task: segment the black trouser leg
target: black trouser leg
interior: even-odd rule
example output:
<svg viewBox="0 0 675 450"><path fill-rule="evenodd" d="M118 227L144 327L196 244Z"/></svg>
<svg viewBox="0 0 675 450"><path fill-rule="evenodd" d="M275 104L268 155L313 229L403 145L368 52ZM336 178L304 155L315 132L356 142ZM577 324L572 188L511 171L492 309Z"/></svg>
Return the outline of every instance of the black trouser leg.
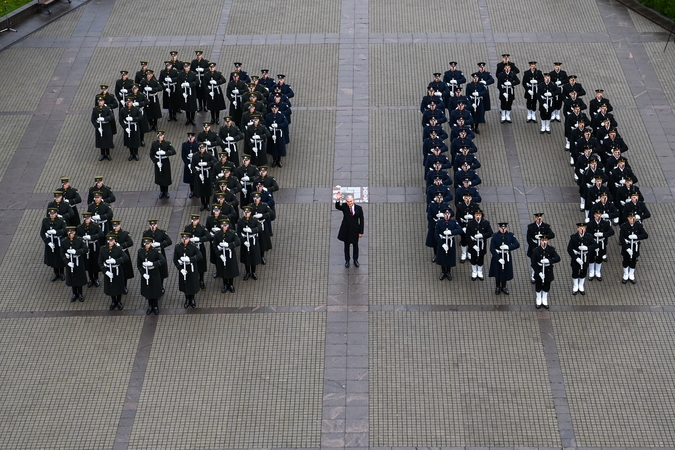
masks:
<svg viewBox="0 0 675 450"><path fill-rule="evenodd" d="M350 261L350 243L346 241L344 243L344 251L345 261L348 262Z"/></svg>
<svg viewBox="0 0 675 450"><path fill-rule="evenodd" d="M256 265L251 265L251 273L255 273L256 271Z"/></svg>

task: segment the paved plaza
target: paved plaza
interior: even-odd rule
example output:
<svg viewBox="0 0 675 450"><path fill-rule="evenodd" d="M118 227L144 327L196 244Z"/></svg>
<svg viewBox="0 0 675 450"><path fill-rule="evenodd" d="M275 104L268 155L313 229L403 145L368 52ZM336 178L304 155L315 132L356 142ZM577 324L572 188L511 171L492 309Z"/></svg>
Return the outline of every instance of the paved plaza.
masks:
<svg viewBox="0 0 675 450"><path fill-rule="evenodd" d="M439 2L400 0L93 0L53 5L54 16L41 15L0 36L0 432L2 449L416 449L675 449L675 295L672 287L675 262L675 45L667 30L614 0L458 0ZM172 49L190 61L198 48L226 74L238 60L249 74L283 73L294 90L292 137L284 167L269 170L279 183L273 245L257 281L235 279L236 293L222 294L210 268L195 309L183 310L177 272L172 266L158 316L146 314L138 274L131 280L124 310L111 312L102 288L84 288L85 302L69 302L70 289L61 282L51 283L38 231L47 206L63 175L83 194L99 174L118 196L113 212L135 241L134 256L149 218L157 218L175 244L191 213L199 213L199 200L188 198L179 157L173 158L171 200L158 200L147 149L141 149L141 162L128 162L121 132L116 136L112 162L99 162L89 115L100 83L113 85L123 68L135 74L142 59L158 70ZM514 253L514 280L509 283L510 295L494 296L494 280L470 281L470 264L456 266L453 282L438 281L439 269L424 243L427 227L421 157L420 101L433 72L444 72L452 59L467 76L484 60L493 74L502 53L508 53L523 71L532 58L546 71L559 59L568 73L578 75L590 98L599 87L612 102L621 133L630 149L627 155L652 216L634 284L621 284L621 256L613 238L601 281L587 281L585 296L572 296L567 240L583 218L560 123L553 123L553 134L539 134L539 125L528 123L520 86L510 125L500 125L496 89L492 86L493 107L478 137L482 206L492 225L505 220L523 246ZM550 296L551 310L535 310L524 229L541 210L557 235L551 243L561 254ZM361 244L361 267L344 268L342 243L336 239L341 217L330 201L334 185L367 189L366 232ZM158 122L177 149L191 130L179 122ZM197 123L210 118L198 112Z"/></svg>

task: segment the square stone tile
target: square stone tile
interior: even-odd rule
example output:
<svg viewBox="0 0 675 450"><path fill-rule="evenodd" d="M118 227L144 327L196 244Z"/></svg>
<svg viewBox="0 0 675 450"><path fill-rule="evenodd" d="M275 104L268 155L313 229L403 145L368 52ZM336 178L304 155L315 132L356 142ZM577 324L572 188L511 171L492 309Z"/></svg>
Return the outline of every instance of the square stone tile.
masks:
<svg viewBox="0 0 675 450"><path fill-rule="evenodd" d="M50 23L44 27L33 33L29 36L32 38L55 37L53 38L62 37L69 37L72 35L86 8L82 7L79 7Z"/></svg>
<svg viewBox="0 0 675 450"><path fill-rule="evenodd" d="M580 15L573 20L559 20L559 18L570 16L569 4L561 3L544 3L533 0L525 0L514 3L487 2L493 31L497 33L519 33L525 31L539 33L549 33L554 30L558 32L571 32L580 33L592 30L598 32L606 32L601 14L595 1L591 0L583 0L577 3L574 7L584 11L584 15ZM533 20L534 16L538 19Z"/></svg>
<svg viewBox="0 0 675 450"><path fill-rule="evenodd" d="M0 135L4 137L3 150L0 154L0 179L4 176L18 147L22 140L31 120L31 116L27 115L6 115L0 122Z"/></svg>
<svg viewBox="0 0 675 450"><path fill-rule="evenodd" d="M409 2L401 0L390 1L384 0L376 0L368 2L369 12L369 32L374 33L444 33L451 29L453 33L483 33L478 2L466 0L456 2L440 3L431 7L423 2Z"/></svg>
<svg viewBox="0 0 675 450"><path fill-rule="evenodd" d="M294 0L282 3L266 0L259 4L258 9L251 10L251 4L244 0L233 0L229 14L226 31L227 35L255 35L263 33L270 34L303 34L336 33L340 32L340 9L341 3L328 0L317 1L307 0Z"/></svg>
<svg viewBox="0 0 675 450"><path fill-rule="evenodd" d="M41 98L51 79L64 51L64 48L6 48L0 56L0 63L3 67L3 72L0 78L0 90L3 94L0 98L0 111L34 111L40 103ZM26 69L14 63L19 60L32 62L30 77L26 74Z"/></svg>

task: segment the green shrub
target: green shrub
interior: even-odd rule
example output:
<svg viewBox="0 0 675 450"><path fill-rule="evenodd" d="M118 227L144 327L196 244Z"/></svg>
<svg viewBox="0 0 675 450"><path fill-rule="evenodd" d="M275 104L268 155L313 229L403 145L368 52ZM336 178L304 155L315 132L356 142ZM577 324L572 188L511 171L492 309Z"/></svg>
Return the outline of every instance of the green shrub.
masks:
<svg viewBox="0 0 675 450"><path fill-rule="evenodd" d="M670 18L675 20L675 1L671 0L639 0L642 4L653 9L666 16Z"/></svg>

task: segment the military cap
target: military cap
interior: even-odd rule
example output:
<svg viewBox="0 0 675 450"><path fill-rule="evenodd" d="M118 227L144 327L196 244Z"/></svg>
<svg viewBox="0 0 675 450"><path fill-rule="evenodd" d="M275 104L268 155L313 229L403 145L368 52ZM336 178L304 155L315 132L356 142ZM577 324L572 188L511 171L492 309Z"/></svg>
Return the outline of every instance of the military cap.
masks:
<svg viewBox="0 0 675 450"><path fill-rule="evenodd" d="M191 220L195 220L200 219L200 215L198 214L190 214L190 216Z"/></svg>
<svg viewBox="0 0 675 450"><path fill-rule="evenodd" d="M550 73L547 72L542 74L544 75L542 76L550 78L551 77Z"/></svg>
<svg viewBox="0 0 675 450"><path fill-rule="evenodd" d="M569 79L573 79L576 80L577 78L577 76L575 75L571 75L570 74Z"/></svg>
<svg viewBox="0 0 675 450"><path fill-rule="evenodd" d="M622 156L616 161L620 163L623 162L625 162L623 163L627 162L627 159L625 157Z"/></svg>
<svg viewBox="0 0 675 450"><path fill-rule="evenodd" d="M224 120L227 121L232 121L233 119L233 117L229 115L227 116L225 116Z"/></svg>
<svg viewBox="0 0 675 450"><path fill-rule="evenodd" d="M463 133L466 134L467 132L467 130L463 128L459 130L459 133Z"/></svg>
<svg viewBox="0 0 675 450"><path fill-rule="evenodd" d="M575 103L571 105L573 106L572 107L573 109L580 108L580 105L576 103ZM575 92L577 91L573 91L571 92Z"/></svg>
<svg viewBox="0 0 675 450"><path fill-rule="evenodd" d="M113 220L111 222L113 226L119 225L121 224L121 220L117 219Z"/></svg>
<svg viewBox="0 0 675 450"><path fill-rule="evenodd" d="M252 114L251 117L252 120L260 120L261 117L260 114Z"/></svg>
<svg viewBox="0 0 675 450"><path fill-rule="evenodd" d="M191 62L189 61L183 61L184 69L190 69L191 65Z"/></svg>
<svg viewBox="0 0 675 450"><path fill-rule="evenodd" d="M234 77L239 77L240 75L241 74L237 71L233 71L232 73L231 71L231 76Z"/></svg>
<svg viewBox="0 0 675 450"><path fill-rule="evenodd" d="M207 147L205 142L199 142L198 147L201 148L205 148Z"/></svg>
<svg viewBox="0 0 675 450"><path fill-rule="evenodd" d="M218 185L221 186L226 186L228 182L227 181L227 180L222 179L218 181ZM227 170L229 170L228 168Z"/></svg>
<svg viewBox="0 0 675 450"><path fill-rule="evenodd" d="M561 66L562 64L562 62L554 62L553 65L556 66Z"/></svg>
<svg viewBox="0 0 675 450"><path fill-rule="evenodd" d="M154 225L158 224L158 219L148 219L148 224L150 225Z"/></svg>
<svg viewBox="0 0 675 450"><path fill-rule="evenodd" d="M250 83L246 83L247 87L254 87L257 85L253 82L248 82Z"/></svg>
<svg viewBox="0 0 675 450"><path fill-rule="evenodd" d="M221 208L220 204L219 203L215 203L211 205L213 211L214 210L220 210Z"/></svg>
<svg viewBox="0 0 675 450"><path fill-rule="evenodd" d="M506 53L505 53L501 55L504 59L506 56L506 58L510 57L510 54Z"/></svg>
<svg viewBox="0 0 675 450"><path fill-rule="evenodd" d="M107 241L117 240L116 239L117 235L113 233L109 233L106 237Z"/></svg>
<svg viewBox="0 0 675 450"><path fill-rule="evenodd" d="M483 211L481 209L477 209L474 211L474 215L478 214L483 215Z"/></svg>
<svg viewBox="0 0 675 450"><path fill-rule="evenodd" d="M255 85L255 81L259 80L259 76L255 75L251 75L253 76L250 76L251 80L254 82L253 84Z"/></svg>
<svg viewBox="0 0 675 450"><path fill-rule="evenodd" d="M439 160L435 160L433 163L434 167L436 165L442 165L442 162Z"/></svg>
<svg viewBox="0 0 675 450"><path fill-rule="evenodd" d="M61 177L60 180L61 183L64 184L69 182L71 180L67 177Z"/></svg>
<svg viewBox="0 0 675 450"><path fill-rule="evenodd" d="M254 192L250 195L255 198L260 198L261 196L262 195L258 192Z"/></svg>
<svg viewBox="0 0 675 450"><path fill-rule="evenodd" d="M230 223L229 219L225 218L220 220L220 224L221 226L228 225L229 227Z"/></svg>
<svg viewBox="0 0 675 450"><path fill-rule="evenodd" d="M126 70L121 70L120 73L122 75L128 75L129 72Z"/></svg>
<svg viewBox="0 0 675 450"><path fill-rule="evenodd" d="M165 135L165 131L163 130L158 130L157 133L158 136L163 135Z"/></svg>
<svg viewBox="0 0 675 450"><path fill-rule="evenodd" d="M93 194L94 198L98 197L102 197L102 192L100 191L94 191Z"/></svg>
<svg viewBox="0 0 675 450"><path fill-rule="evenodd" d="M54 197L58 197L63 195L63 191L59 190L57 190L53 191L53 193Z"/></svg>
<svg viewBox="0 0 675 450"><path fill-rule="evenodd" d="M217 63L215 62L210 62L209 65L209 67L216 67L217 65Z"/></svg>
<svg viewBox="0 0 675 450"><path fill-rule="evenodd" d="M244 212L250 212L252 211L252 207L248 205L245 206L243 206L242 209Z"/></svg>
<svg viewBox="0 0 675 450"><path fill-rule="evenodd" d="M201 50L195 50L195 54L198 55L203 55L204 52Z"/></svg>
<svg viewBox="0 0 675 450"><path fill-rule="evenodd" d="M279 106L275 103L273 103L270 108L273 109L279 109Z"/></svg>
<svg viewBox="0 0 675 450"><path fill-rule="evenodd" d="M253 107L254 109L256 105L254 102L249 102L251 101L247 102L246 101L245 106L247 106L249 108Z"/></svg>
<svg viewBox="0 0 675 450"><path fill-rule="evenodd" d="M268 169L269 168L265 165L261 165L260 167L259 165L259 171L267 171Z"/></svg>
<svg viewBox="0 0 675 450"><path fill-rule="evenodd" d="M211 122L207 121L205 121L202 123L203 127L209 127L211 126Z"/></svg>
<svg viewBox="0 0 675 450"><path fill-rule="evenodd" d="M627 182L633 182L633 181L632 177L626 177L625 180Z"/></svg>
<svg viewBox="0 0 675 450"><path fill-rule="evenodd" d="M601 210L597 210L593 211L594 216L595 215L599 215L603 214L603 211ZM606 197L606 194L605 195Z"/></svg>
<svg viewBox="0 0 675 450"><path fill-rule="evenodd" d="M126 102L130 102L133 103L135 99L135 96L131 95L128 95L126 98Z"/></svg>
<svg viewBox="0 0 675 450"><path fill-rule="evenodd" d="M583 131L585 133L592 133L592 131L593 131L591 127L585 127Z"/></svg>
<svg viewBox="0 0 675 450"><path fill-rule="evenodd" d="M233 63L235 67L241 67L242 63L240 62L235 62Z"/></svg>
<svg viewBox="0 0 675 450"><path fill-rule="evenodd" d="M433 76L437 78L438 78L442 75L441 74L440 72L437 72L433 73Z"/></svg>
<svg viewBox="0 0 675 450"><path fill-rule="evenodd" d="M457 64L457 62L455 61L451 61L447 64L449 64L449 66L456 66Z"/></svg>
<svg viewBox="0 0 675 450"><path fill-rule="evenodd" d="M438 197L443 198L443 193L441 192L437 192L435 195L435 197Z"/></svg>
<svg viewBox="0 0 675 450"><path fill-rule="evenodd" d="M96 98L97 101L105 101L105 96L99 95L97 95Z"/></svg>
<svg viewBox="0 0 675 450"><path fill-rule="evenodd" d="M107 85L101 84L100 87L101 90L106 90L110 87Z"/></svg>
<svg viewBox="0 0 675 450"><path fill-rule="evenodd" d="M228 153L224 151L219 152L218 154L220 158L227 157L228 157Z"/></svg>
<svg viewBox="0 0 675 450"><path fill-rule="evenodd" d="M472 194L468 192L464 194L463 197L467 197L471 198L472 196Z"/></svg>
<svg viewBox="0 0 675 450"><path fill-rule="evenodd" d="M446 214L453 215L453 213L452 209L448 208L446 208L442 210L443 214Z"/></svg>
<svg viewBox="0 0 675 450"><path fill-rule="evenodd" d="M539 240L542 241L548 241L549 239L550 238L546 235L541 235L543 236L540 236Z"/></svg>
<svg viewBox="0 0 675 450"><path fill-rule="evenodd" d="M459 106L459 105L463 105L465 104L464 100L459 100L455 103Z"/></svg>
<svg viewBox="0 0 675 450"><path fill-rule="evenodd" d="M261 73L265 74L268 73L269 73L269 69L261 69Z"/></svg>
<svg viewBox="0 0 675 450"><path fill-rule="evenodd" d="M639 195L639 192L635 191L637 192L632 192L630 195L630 197L637 196L635 197L639 197L640 193Z"/></svg>
<svg viewBox="0 0 675 450"><path fill-rule="evenodd" d="M595 92L598 93L604 93L604 90L602 89L596 89Z"/></svg>
<svg viewBox="0 0 675 450"><path fill-rule="evenodd" d="M176 56L178 53L178 51L173 50L169 52L171 56Z"/></svg>
<svg viewBox="0 0 675 450"><path fill-rule="evenodd" d="M475 72L471 74L472 78L477 78L479 77L479 73L477 72Z"/></svg>
<svg viewBox="0 0 675 450"><path fill-rule="evenodd" d="M144 237L142 239L143 244L148 244L153 242L155 240L152 237L148 236Z"/></svg>
<svg viewBox="0 0 675 450"><path fill-rule="evenodd" d="M136 83L134 83L131 85L132 89L139 89L140 87L140 85Z"/></svg>
<svg viewBox="0 0 675 450"><path fill-rule="evenodd" d="M181 239L189 239L191 237L191 233L183 231L183 232L180 233Z"/></svg>
<svg viewBox="0 0 675 450"><path fill-rule="evenodd" d="M154 74L154 70L153 69L149 69L146 71L146 75L150 75Z"/></svg>
<svg viewBox="0 0 675 450"><path fill-rule="evenodd" d="M478 62L477 65L479 67L485 67L486 65L486 63L484 62Z"/></svg>
<svg viewBox="0 0 675 450"><path fill-rule="evenodd" d="M586 223L582 222L580 222L576 224L577 228L586 228Z"/></svg>
<svg viewBox="0 0 675 450"><path fill-rule="evenodd" d="M613 127L614 128L609 129L608 132L609 133L617 133L617 129Z"/></svg>
<svg viewBox="0 0 675 450"><path fill-rule="evenodd" d="M535 65L538 63L535 61L531 61L527 64L531 65Z"/></svg>
<svg viewBox="0 0 675 450"><path fill-rule="evenodd" d="M469 177L463 177L461 181L464 182L470 182L471 180L471 178Z"/></svg>
<svg viewBox="0 0 675 450"><path fill-rule="evenodd" d="M56 214L58 211L58 209L54 207L50 207L49 209L48 207L48 213L51 214Z"/></svg>
<svg viewBox="0 0 675 450"><path fill-rule="evenodd" d="M140 61L141 66L147 66L148 64L148 62L146 61Z"/></svg>
<svg viewBox="0 0 675 450"><path fill-rule="evenodd" d="M508 226L508 222L498 222L499 229L500 228L506 228Z"/></svg>
<svg viewBox="0 0 675 450"><path fill-rule="evenodd" d="M251 158L251 156L247 154L243 154L242 157L243 160L250 160Z"/></svg>
<svg viewBox="0 0 675 450"><path fill-rule="evenodd" d="M171 66L173 65L173 61L169 60L168 60L164 62L165 66Z"/></svg>
<svg viewBox="0 0 675 450"><path fill-rule="evenodd" d="M605 103L603 103L599 106L602 108L602 107L606 108L609 106Z"/></svg>
<svg viewBox="0 0 675 450"><path fill-rule="evenodd" d="M608 196L607 192L601 192L600 195L600 197L606 197Z"/></svg>
<svg viewBox="0 0 675 450"><path fill-rule="evenodd" d="M84 211L86 212L82 212L81 214L84 218L91 217L92 215L92 213L88 211Z"/></svg>
<svg viewBox="0 0 675 450"><path fill-rule="evenodd" d="M534 217L536 218L545 216L544 215L544 213L540 213L542 212L538 213L534 213Z"/></svg>
<svg viewBox="0 0 675 450"><path fill-rule="evenodd" d="M189 137L195 137L196 134L193 132L188 132L187 135Z"/></svg>
<svg viewBox="0 0 675 450"><path fill-rule="evenodd" d="M217 200L219 198L225 198L225 193L224 192L220 192L216 193L216 195Z"/></svg>
<svg viewBox="0 0 675 450"><path fill-rule="evenodd" d="M434 179L434 181L442 181L442 177L438 176L437 175Z"/></svg>
<svg viewBox="0 0 675 450"><path fill-rule="evenodd" d="M283 74L277 74L277 78L280 79L284 79L286 76Z"/></svg>

